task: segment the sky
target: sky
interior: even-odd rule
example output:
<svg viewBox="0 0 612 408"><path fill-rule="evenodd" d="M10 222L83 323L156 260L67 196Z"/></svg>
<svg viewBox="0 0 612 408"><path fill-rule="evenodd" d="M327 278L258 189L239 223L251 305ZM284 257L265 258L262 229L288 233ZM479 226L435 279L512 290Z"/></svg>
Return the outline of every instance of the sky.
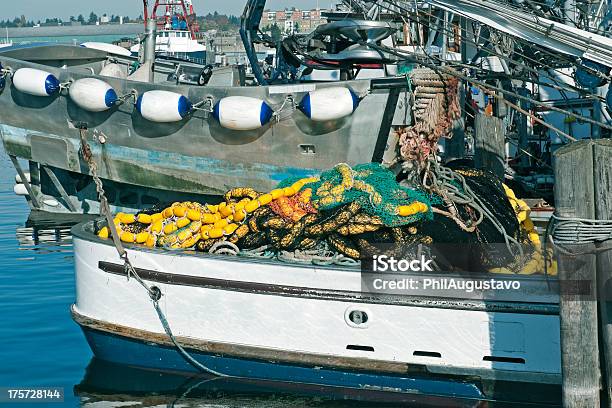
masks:
<svg viewBox="0 0 612 408"><path fill-rule="evenodd" d="M82 14L87 17L92 10L99 15L105 14L124 15L135 17L142 13L142 0L31 0L13 1L3 0L0 15L0 19L14 18L16 16L26 15L27 20L44 20L45 18L58 17L66 20L72 15ZM192 0L196 13L200 15L215 11L220 13L240 15L247 0ZM332 0L292 0L288 1L276 0L268 0L266 6L271 9L281 9L286 7L313 8L318 4L322 8L329 8ZM151 8L155 0L148 0Z"/></svg>

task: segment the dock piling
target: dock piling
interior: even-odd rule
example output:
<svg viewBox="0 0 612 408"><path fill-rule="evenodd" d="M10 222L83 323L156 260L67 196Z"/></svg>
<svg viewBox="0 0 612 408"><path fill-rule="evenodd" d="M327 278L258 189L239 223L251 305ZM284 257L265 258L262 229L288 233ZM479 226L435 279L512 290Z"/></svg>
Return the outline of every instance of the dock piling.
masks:
<svg viewBox="0 0 612 408"><path fill-rule="evenodd" d="M502 119L484 114L476 114L475 121L474 141L475 152L474 159L476 168L487 169L491 171L503 180L505 169L505 126Z"/></svg>
<svg viewBox="0 0 612 408"><path fill-rule="evenodd" d="M602 373L604 389L603 397L607 400L605 406L612 406L612 250L608 249L597 253L597 274L599 293L601 327L600 331L602 352ZM599 220L612 220L612 139L600 139L595 141L593 148L595 200L595 218ZM604 246L612 246L612 236L608 241L598 245L600 249Z"/></svg>
<svg viewBox="0 0 612 408"><path fill-rule="evenodd" d="M607 241L573 245L568 249L578 255L569 255L558 249L557 254L560 288L560 306L562 390L563 408L610 406L612 375L612 283L612 250L600 251L605 245L609 246L612 240ZM599 139L574 142L555 152L555 200L556 216L564 218L579 218L593 220L612 220L612 141Z"/></svg>

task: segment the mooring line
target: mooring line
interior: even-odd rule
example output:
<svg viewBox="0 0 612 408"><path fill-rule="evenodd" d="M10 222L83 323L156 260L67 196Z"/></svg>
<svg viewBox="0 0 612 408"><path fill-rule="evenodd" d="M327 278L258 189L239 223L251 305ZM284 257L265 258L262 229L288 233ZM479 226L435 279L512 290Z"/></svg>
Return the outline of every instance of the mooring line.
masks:
<svg viewBox="0 0 612 408"><path fill-rule="evenodd" d="M112 214L104 191L102 182L97 173L97 165L93 159L90 146L87 141L87 127L82 124L78 127L80 132L81 149L80 153L88 165L97 190L100 202L100 211L101 215L105 216L108 227L111 233L111 238L120 258L124 261L124 267L126 271L128 279L132 277L146 290L152 302L157 315L164 330L183 358L190 364L201 371L219 377L233 377L207 367L196 360L180 345L173 334L168 321L165 315L159 305L159 301L163 295L161 289L156 286L149 286L138 274L128 258L128 254L122 244L112 218Z"/></svg>

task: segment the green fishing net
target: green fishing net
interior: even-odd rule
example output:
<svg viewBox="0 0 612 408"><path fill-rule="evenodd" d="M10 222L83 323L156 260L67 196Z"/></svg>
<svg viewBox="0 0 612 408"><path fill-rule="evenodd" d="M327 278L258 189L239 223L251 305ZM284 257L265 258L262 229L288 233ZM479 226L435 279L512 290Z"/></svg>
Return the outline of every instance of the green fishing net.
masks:
<svg viewBox="0 0 612 408"><path fill-rule="evenodd" d="M358 202L364 212L381 218L386 226L392 227L410 224L417 221L433 219L432 205L441 203L441 199L421 190L400 186L392 172L377 163L360 164L352 168L346 164L340 163L330 170L323 172L317 182L306 184L303 188L312 188L312 194L311 203L319 210L330 210L352 202ZM408 216L399 216L398 207L412 204L417 201L428 206L428 211ZM279 188L287 187L293 184L298 179L287 179L279 184Z"/></svg>

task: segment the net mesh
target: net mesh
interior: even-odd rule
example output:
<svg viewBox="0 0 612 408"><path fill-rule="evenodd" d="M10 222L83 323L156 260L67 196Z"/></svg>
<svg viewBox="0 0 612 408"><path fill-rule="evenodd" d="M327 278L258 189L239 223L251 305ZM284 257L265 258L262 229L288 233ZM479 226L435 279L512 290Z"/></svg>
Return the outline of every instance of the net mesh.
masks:
<svg viewBox="0 0 612 408"><path fill-rule="evenodd" d="M363 211L370 215L380 217L385 225L392 227L411 224L417 221L433 219L432 206L441 203L440 198L417 188L410 188L400 185L391 171L376 163L370 163L358 165L352 168L346 164L342 163L321 174L319 181L307 184L305 188L312 188L312 205L320 211L332 210L349 203L358 203ZM402 216L398 214L398 207L407 205L417 202L427 205L427 211L420 212L409 216ZM287 179L279 184L279 188L288 186L297 180Z"/></svg>

